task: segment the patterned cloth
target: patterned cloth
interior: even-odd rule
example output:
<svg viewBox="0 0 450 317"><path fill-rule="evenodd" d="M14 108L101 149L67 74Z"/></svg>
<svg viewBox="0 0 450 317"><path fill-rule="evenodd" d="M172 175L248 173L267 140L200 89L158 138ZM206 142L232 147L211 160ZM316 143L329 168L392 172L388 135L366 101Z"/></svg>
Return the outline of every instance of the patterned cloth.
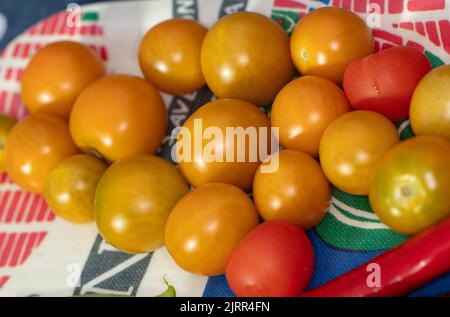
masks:
<svg viewBox="0 0 450 317"><path fill-rule="evenodd" d="M83 42L93 48L105 62L109 71L140 74L136 56L139 41L148 28L163 20L173 17L183 17L195 19L210 27L220 16L243 10L256 11L275 19L287 32L291 32L297 20L310 11L325 5L339 6L355 11L372 26L378 50L395 45L411 45L423 51L435 67L450 62L450 0L323 0L319 1L291 0L156 0L150 2L135 1L94 4L83 6L80 11L64 12L52 16L34 25L10 43L0 56L0 111L22 118L27 114L19 96L19 83L23 70L33 53L47 43L62 39L70 39ZM73 225L59 219L49 210L42 197L24 192L13 184L5 174L0 176L0 296L52 295L57 296L92 293L127 294L135 296L153 296L165 291L164 277L175 287L179 296L233 296L223 276L208 278L190 274L177 267L164 247L151 254L137 255L124 254L112 248L99 237L94 225ZM315 251L316 267L310 287L318 286L369 260L380 253L401 243L408 237L394 233L383 224L371 210L366 197L349 195L333 188L333 197L329 211L322 223L308 232ZM191 112L214 96L206 87L195 93L179 97L163 94L169 113L169 131L183 122ZM450 291L450 273L416 291L411 295L437 295ZM412 136L409 121L396 123L401 139ZM160 154L168 159L171 144L165 142Z"/></svg>
<svg viewBox="0 0 450 317"><path fill-rule="evenodd" d="M21 1L20 8L16 0L2 0L0 3L0 50L6 47L6 45L18 35L38 21L47 17L50 15L65 9L71 3L75 2L81 5L83 4L97 2L102 0L60 0L56 1L52 0L31 0Z"/></svg>

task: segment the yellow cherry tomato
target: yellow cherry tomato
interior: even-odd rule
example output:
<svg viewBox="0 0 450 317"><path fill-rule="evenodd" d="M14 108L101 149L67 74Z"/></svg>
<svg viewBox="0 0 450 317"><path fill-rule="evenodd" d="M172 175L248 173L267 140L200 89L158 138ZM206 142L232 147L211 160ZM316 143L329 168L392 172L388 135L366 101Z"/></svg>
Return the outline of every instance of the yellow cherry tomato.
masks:
<svg viewBox="0 0 450 317"><path fill-rule="evenodd" d="M268 164L268 161L263 163L258 169L255 176L253 186L253 195L256 207L259 213L264 220L285 220L306 229L316 226L323 218L328 208L331 197L330 188L329 184L319 164L310 156L304 153L293 150L284 150L278 153L272 154L273 159L278 154L278 169L271 173L264 173L261 168Z"/></svg>
<svg viewBox="0 0 450 317"><path fill-rule="evenodd" d="M246 191L251 191L253 177L262 158L258 150L264 141L267 150L270 149L270 121L259 108L247 102L235 99L218 99L203 105L188 118L181 129L189 133L180 132L176 145L177 151L183 155L179 160L179 167L186 179L194 186L214 182L228 183L237 186ZM250 129L254 131L255 147L251 146L250 137L244 140L237 133L235 137L227 132L227 128ZM266 129L267 138L260 139L259 128ZM208 132L215 132L221 133L217 137L212 134L208 136ZM211 152L215 157L204 157ZM213 143L214 149L208 152ZM244 141L239 144L239 140ZM229 156L227 160L227 152ZM242 159L238 158L242 155Z"/></svg>
<svg viewBox="0 0 450 317"><path fill-rule="evenodd" d="M160 90L175 95L179 95L195 91L206 84L201 71L200 60L200 53L203 39L207 31L207 29L197 22L192 20L184 19L171 19L160 23L150 29L144 37L140 45L139 52L139 61L141 69L147 79Z"/></svg>
<svg viewBox="0 0 450 317"><path fill-rule="evenodd" d="M21 95L24 103L30 112L43 112L58 115L64 117L68 117L72 107L77 97L86 86L93 81L105 75L105 69L100 59L91 49L84 45L79 43L68 41L62 41L50 44L39 51L31 60L24 72L22 80Z"/></svg>
<svg viewBox="0 0 450 317"><path fill-rule="evenodd" d="M46 201L52 210L59 216L73 223L85 223L94 221L95 217L94 198L97 184L100 178L107 167L105 163L95 157L83 154L79 154L70 157L62 161L52 169L45 179L44 188L44 194Z"/></svg>
<svg viewBox="0 0 450 317"><path fill-rule="evenodd" d="M33 114L19 122L14 126L9 135L6 142L5 155L5 168L12 180L26 190L36 193L43 193L44 187L44 180L47 175L54 166L65 158L78 152L78 151L70 136L68 125L62 118L53 115L43 114Z"/></svg>
<svg viewBox="0 0 450 317"><path fill-rule="evenodd" d="M211 276L224 273L227 260L239 243L252 229L258 225L258 214L250 198L240 189L232 185L219 183L213 183L200 186L181 199L176 205L172 211L167 222L165 240L168 250L177 264L182 268L192 273Z"/></svg>
<svg viewBox="0 0 450 317"><path fill-rule="evenodd" d="M333 121L326 129L320 143L320 161L325 174L331 183L341 190L348 193L358 195L367 195L369 191L369 183L370 177L375 165L386 151L399 142L397 130L393 123L383 116L377 113L369 111L353 111L342 115Z"/></svg>
<svg viewBox="0 0 450 317"><path fill-rule="evenodd" d="M289 50L289 37L277 23L269 18L253 12L237 12L224 17L217 22L208 32L204 40L201 52L201 66L206 81L210 89L219 97L236 98L245 100L258 105L266 105L272 102L278 92L291 78L294 72L294 67L291 60Z"/></svg>
<svg viewBox="0 0 450 317"><path fill-rule="evenodd" d="M450 65L446 65L434 69L422 78L415 90L411 101L410 112L410 120L413 131L417 135L430 135L439 136L450 140Z"/></svg>
<svg viewBox="0 0 450 317"><path fill-rule="evenodd" d="M281 145L285 148L302 151L316 157L319 153L319 143L325 129L332 120L342 114L351 110L350 106L343 91L332 81L316 76L305 76L296 79L287 84L277 95L272 107L271 118L272 127L279 127L279 140Z"/></svg>
<svg viewBox="0 0 450 317"><path fill-rule="evenodd" d="M75 142L84 152L98 156L112 162L134 155L147 153L151 154L155 152L161 144L166 131L167 123L167 112L160 94L151 84L139 77L124 75L111 75L98 80L87 87L78 98L73 108L70 118L70 131Z"/></svg>
<svg viewBox="0 0 450 317"><path fill-rule="evenodd" d="M295 65L300 72L305 75L318 75L329 79L337 83L341 83L345 69L350 62L359 57L366 56L374 52L374 44L371 30L366 24L364 20L354 13L340 8L326 7L317 9L303 17L299 22L292 33L290 46L291 50L291 55Z"/></svg>
<svg viewBox="0 0 450 317"><path fill-rule="evenodd" d="M176 167L161 158L150 155L139 155L120 160L108 168L98 183L95 197L96 221L99 232L108 243L120 250L130 253L145 253L153 251L164 244L164 230L169 213L181 197L188 192L189 187Z"/></svg>
<svg viewBox="0 0 450 317"><path fill-rule="evenodd" d="M4 168L5 145L7 137L12 129L16 122L16 119L8 115L4 114L0 114L0 172L3 172L5 167Z"/></svg>
<svg viewBox="0 0 450 317"><path fill-rule="evenodd" d="M374 171L370 189L369 200L373 209L384 223L397 232L405 234L415 234L450 216L450 198L449 194L450 182L450 142L442 138L431 136L418 136L402 142L395 146L385 154L377 165Z"/></svg>

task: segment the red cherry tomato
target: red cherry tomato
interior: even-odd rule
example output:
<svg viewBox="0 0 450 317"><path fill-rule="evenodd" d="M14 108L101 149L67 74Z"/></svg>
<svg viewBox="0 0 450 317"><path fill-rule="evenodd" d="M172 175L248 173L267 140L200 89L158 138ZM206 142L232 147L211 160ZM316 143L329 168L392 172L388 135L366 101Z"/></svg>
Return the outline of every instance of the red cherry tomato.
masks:
<svg viewBox="0 0 450 317"><path fill-rule="evenodd" d="M408 118L410 103L415 88L423 76L431 70L431 66L426 56L415 48L404 46L399 46L384 50L366 57L358 59L349 64L344 74L343 85L346 94L353 108L359 110L369 110L382 114L391 120L396 121Z"/></svg>
<svg viewBox="0 0 450 317"><path fill-rule="evenodd" d="M245 237L231 256L226 267L226 278L233 292L238 296L266 297L285 296L293 296L305 289L311 279L314 266L314 256L311 244L303 230L296 226L283 221L268 221L255 228Z"/></svg>

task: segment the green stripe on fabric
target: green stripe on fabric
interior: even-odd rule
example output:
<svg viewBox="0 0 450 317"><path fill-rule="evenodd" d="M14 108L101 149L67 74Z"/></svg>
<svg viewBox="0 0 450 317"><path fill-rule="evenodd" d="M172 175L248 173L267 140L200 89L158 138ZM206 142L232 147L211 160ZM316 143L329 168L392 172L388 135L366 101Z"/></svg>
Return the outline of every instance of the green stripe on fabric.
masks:
<svg viewBox="0 0 450 317"><path fill-rule="evenodd" d="M99 20L99 16L97 12L93 11L86 11L88 12L84 12L82 16L82 21L97 21Z"/></svg>
<svg viewBox="0 0 450 317"><path fill-rule="evenodd" d="M385 250L395 247L405 241L409 236L398 234L388 229L366 229L350 226L342 223L335 217L328 212L326 216L323 220L316 228L316 231L323 241L333 247L340 249L352 251L364 251Z"/></svg>
<svg viewBox="0 0 450 317"><path fill-rule="evenodd" d="M366 222L376 223L380 223L382 222L378 219L372 219L361 216L354 215L354 214L334 204L333 204L335 208L348 218L359 221Z"/></svg>
<svg viewBox="0 0 450 317"><path fill-rule="evenodd" d="M445 63L438 57L432 53L428 51L425 51L425 54L429 60L433 68L444 65Z"/></svg>
<svg viewBox="0 0 450 317"><path fill-rule="evenodd" d="M332 196L350 206L358 209L370 212L373 212L370 206L367 196L363 196L353 195L346 193L340 190L333 186L332 191Z"/></svg>

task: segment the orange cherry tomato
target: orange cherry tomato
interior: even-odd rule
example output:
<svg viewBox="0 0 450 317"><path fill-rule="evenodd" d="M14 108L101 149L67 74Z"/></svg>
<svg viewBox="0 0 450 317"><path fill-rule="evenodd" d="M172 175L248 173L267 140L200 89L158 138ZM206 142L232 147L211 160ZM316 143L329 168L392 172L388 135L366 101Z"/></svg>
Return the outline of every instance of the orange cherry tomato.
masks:
<svg viewBox="0 0 450 317"><path fill-rule="evenodd" d="M418 136L399 143L386 153L377 165L374 171L370 189L369 200L373 209L384 223L394 230L404 234L415 234L450 216L450 198L449 194L450 182L450 142L442 138L431 136Z"/></svg>
<svg viewBox="0 0 450 317"><path fill-rule="evenodd" d="M374 52L374 44L371 31L364 21L354 13L340 8L326 7L317 9L303 17L296 26L291 37L291 55L295 65L300 72L305 75L318 75L329 79L337 83L341 83L345 69L350 62L356 58L366 56Z"/></svg>
<svg viewBox="0 0 450 317"><path fill-rule="evenodd" d="M7 138L11 130L16 123L16 119L8 115L4 114L0 114L0 173L4 171L5 149L4 149L6 141Z"/></svg>
<svg viewBox="0 0 450 317"><path fill-rule="evenodd" d="M58 115L64 117L68 117L72 107L77 97L88 84L97 79L105 75L105 69L100 59L91 49L84 45L79 43L68 41L63 41L50 44L39 51L30 61L23 74L21 89L22 100L30 112L43 112Z"/></svg>
<svg viewBox="0 0 450 317"><path fill-rule="evenodd" d="M164 230L169 213L181 197L187 193L189 188L187 183L174 165L158 157L150 155L139 155L120 160L108 168L98 183L95 197L96 221L99 232L108 243L122 251L130 253L148 253L162 246L164 242Z"/></svg>
<svg viewBox="0 0 450 317"><path fill-rule="evenodd" d="M167 111L159 93L151 84L139 77L124 75L111 75L103 78L93 83L81 93L74 106L70 118L70 131L77 146L87 153L101 157L111 162L133 155L146 153L153 154L161 144L166 131L167 123Z"/></svg>
<svg viewBox="0 0 450 317"><path fill-rule="evenodd" d="M349 112L337 118L327 127L320 143L320 161L325 174L331 183L341 190L348 193L356 195L367 195L369 191L369 180L375 165L386 151L399 142L399 137L396 128L393 123L383 116L377 113L369 111L362 110L358 111Z"/></svg>
<svg viewBox="0 0 450 317"><path fill-rule="evenodd" d="M54 166L65 158L78 152L78 151L70 136L69 129L66 122L59 117L53 115L43 114L33 114L15 125L7 138L5 152L5 168L10 177L19 185L26 190L36 193L43 193L44 187L44 180L47 175Z"/></svg>
<svg viewBox="0 0 450 317"><path fill-rule="evenodd" d="M415 90L411 101L410 114L410 120L413 131L417 135L430 135L439 136L450 140L450 65L446 65L434 69L422 78Z"/></svg>
<svg viewBox="0 0 450 317"><path fill-rule="evenodd" d="M293 149L305 152L315 157L319 155L319 144L323 133L328 124L335 118L342 114L351 110L351 108L342 90L332 81L316 76L305 76L296 79L287 84L278 94L272 106L271 119L272 127L279 127L279 139L280 143L284 148Z"/></svg>
<svg viewBox="0 0 450 317"><path fill-rule="evenodd" d="M192 20L184 19L172 19L159 23L148 31L141 42L139 50L139 61L141 69L147 79L160 90L175 95L179 95L195 91L206 84L201 71L200 60L200 53L203 39L207 31L207 29L197 22Z"/></svg>
<svg viewBox="0 0 450 317"><path fill-rule="evenodd" d="M295 150L284 150L278 153L272 154L273 157L278 154L278 169L270 173L266 173L262 172L261 168L269 163L265 161L258 169L255 175L253 186L253 195L255 204L259 213L264 220L284 220L297 225L305 229L313 227L319 223L325 215L328 208L331 197L330 186L319 164L313 158L306 154Z"/></svg>
<svg viewBox="0 0 450 317"><path fill-rule="evenodd" d="M237 186L246 191L250 191L255 172L262 158L258 152L261 144L265 141L266 149L270 149L270 121L259 108L252 104L236 99L218 99L203 105L188 118L184 124L182 129L189 132L188 134L180 133L176 145L177 151L186 157L179 160L179 167L186 179L194 186L214 182L228 183ZM250 142L247 138L241 145L239 141L239 136L227 139L227 128L254 129L257 147L250 146ZM215 141L215 152L217 159L208 159L204 156L213 141ZM222 137L213 139L207 138L207 130L218 129ZM267 128L267 138L259 140L259 128ZM202 133L199 146L195 146L198 132ZM226 159L227 153L233 153L230 160ZM244 155L239 162L239 153ZM196 122L201 124L196 130ZM185 156L187 150L190 155ZM250 151L256 151L256 153L250 153Z"/></svg>
<svg viewBox="0 0 450 317"><path fill-rule="evenodd" d="M222 98L226 97L242 99L258 105L266 105L272 102L278 92L291 78L294 72L294 67L291 60L289 50L289 37L277 23L269 18L253 12L237 12L224 17L217 22L208 32L204 40L201 52L201 65L206 82L215 95Z"/></svg>
<svg viewBox="0 0 450 317"><path fill-rule="evenodd" d="M45 179L44 188L44 194L46 201L52 210L59 216L73 223L85 223L94 221L95 217L94 199L96 187L99 180L107 166L104 162L92 156L84 154L78 154L70 157L62 161L52 169Z"/></svg>
<svg viewBox="0 0 450 317"><path fill-rule="evenodd" d="M232 185L219 183L211 183L197 188L182 198L176 205L172 211L167 222L165 234L165 240L168 250L177 264L183 269L193 273L209 276L223 274L227 260L239 243L252 229L258 225L258 214L251 200L243 191Z"/></svg>

